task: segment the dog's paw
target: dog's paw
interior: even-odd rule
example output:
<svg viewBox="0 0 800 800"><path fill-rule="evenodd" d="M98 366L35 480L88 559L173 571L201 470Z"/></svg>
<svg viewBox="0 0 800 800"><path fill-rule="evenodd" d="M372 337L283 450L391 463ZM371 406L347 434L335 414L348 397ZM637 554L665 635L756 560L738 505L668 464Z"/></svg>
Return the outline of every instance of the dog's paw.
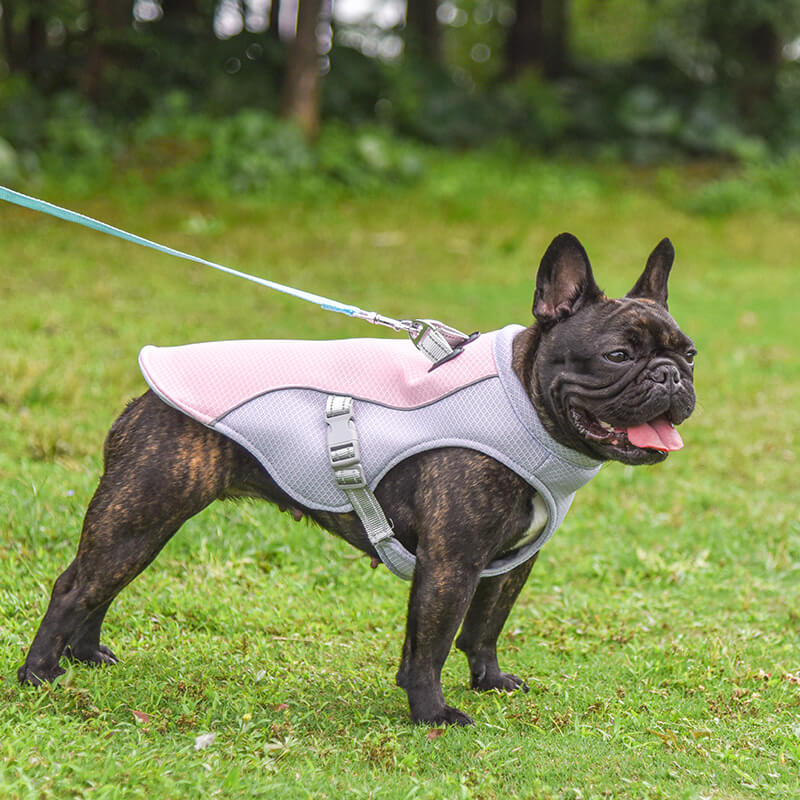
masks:
<svg viewBox="0 0 800 800"><path fill-rule="evenodd" d="M443 707L435 712L422 714L417 716L412 715L413 723L434 726L438 726L442 725L447 726L451 725L464 726L474 725L474 721L467 715L455 708L445 704Z"/></svg>
<svg viewBox="0 0 800 800"><path fill-rule="evenodd" d="M26 663L19 668L17 675L19 682L24 685L39 686L45 683L50 683L60 676L65 674L66 670L58 666L49 669L43 668L35 668L31 667Z"/></svg>
<svg viewBox="0 0 800 800"><path fill-rule="evenodd" d="M529 688L522 678L512 674L502 672L498 670L487 670L481 673L473 673L471 677L471 688L477 691L486 691L497 690L507 692L512 692L520 690L524 692L528 692Z"/></svg>
<svg viewBox="0 0 800 800"><path fill-rule="evenodd" d="M74 646L68 645L65 649L63 655L72 661L77 661L93 665L112 665L118 663L118 659L112 651L107 647L103 645L99 645L93 648L83 648L78 645Z"/></svg>

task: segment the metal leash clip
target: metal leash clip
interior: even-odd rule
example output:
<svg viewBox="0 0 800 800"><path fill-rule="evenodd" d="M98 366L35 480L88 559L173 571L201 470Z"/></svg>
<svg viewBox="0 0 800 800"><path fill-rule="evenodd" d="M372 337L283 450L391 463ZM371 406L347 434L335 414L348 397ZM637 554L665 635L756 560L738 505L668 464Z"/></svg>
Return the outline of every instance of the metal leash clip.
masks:
<svg viewBox="0 0 800 800"><path fill-rule="evenodd" d="M417 319L412 321L413 326L408 332L413 344L433 362L430 371L457 357L463 350L465 346L476 339L480 335L478 331L468 335L439 321L426 319L422 320Z"/></svg>
<svg viewBox="0 0 800 800"><path fill-rule="evenodd" d="M479 331L468 335L438 320L426 319L408 319L398 320L373 312L359 311L352 315L376 325L389 327L396 331L406 331L415 347L433 362L430 371L455 358L461 353L466 345L478 338Z"/></svg>

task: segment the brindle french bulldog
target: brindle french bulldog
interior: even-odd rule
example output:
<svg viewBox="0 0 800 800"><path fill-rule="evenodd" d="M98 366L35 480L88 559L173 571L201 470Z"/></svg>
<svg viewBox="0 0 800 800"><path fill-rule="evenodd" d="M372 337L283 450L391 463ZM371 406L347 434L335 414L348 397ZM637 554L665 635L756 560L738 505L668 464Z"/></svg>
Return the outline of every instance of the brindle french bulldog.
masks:
<svg viewBox="0 0 800 800"><path fill-rule="evenodd" d="M642 275L625 298L609 300L597 286L584 248L572 234L560 234L547 249L538 271L533 306L534 323L514 338L512 367L547 431L558 443L599 461L614 460L633 465L658 463L682 443L674 427L691 415L696 400L692 382L695 347L667 311L667 281L674 257L673 245L665 238L652 252ZM246 449L161 401L151 390L129 404L110 430L104 447L105 469L86 514L77 555L54 585L49 607L18 676L21 682L37 685L61 675L60 656L92 664L115 664L118 658L100 642L101 625L111 602L154 558L183 523L216 499L246 496L266 499L309 518L376 558L355 513L336 514L303 508L285 494ZM446 448L421 452L393 467L374 492L393 525L396 538L416 556L404 646L396 683L407 691L413 721L430 724L471 724L470 717L445 702L439 676L458 629L462 625L456 646L467 655L474 690L528 690L522 679L499 669L496 650L498 637L536 557L502 575L480 579L481 570L516 544L532 523L535 489L520 476L491 457L470 449Z"/></svg>

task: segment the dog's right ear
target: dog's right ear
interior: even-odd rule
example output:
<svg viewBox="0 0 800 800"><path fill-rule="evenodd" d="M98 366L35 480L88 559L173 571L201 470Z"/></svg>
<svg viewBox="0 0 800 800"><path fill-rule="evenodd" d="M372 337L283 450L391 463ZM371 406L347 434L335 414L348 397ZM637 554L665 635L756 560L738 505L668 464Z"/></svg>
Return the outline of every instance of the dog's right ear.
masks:
<svg viewBox="0 0 800 800"><path fill-rule="evenodd" d="M581 308L598 300L604 296L602 291L595 282L589 260L585 250L577 238L570 233L562 233L552 241L542 259L538 270L532 312L537 321L544 325L552 324L573 314Z"/></svg>

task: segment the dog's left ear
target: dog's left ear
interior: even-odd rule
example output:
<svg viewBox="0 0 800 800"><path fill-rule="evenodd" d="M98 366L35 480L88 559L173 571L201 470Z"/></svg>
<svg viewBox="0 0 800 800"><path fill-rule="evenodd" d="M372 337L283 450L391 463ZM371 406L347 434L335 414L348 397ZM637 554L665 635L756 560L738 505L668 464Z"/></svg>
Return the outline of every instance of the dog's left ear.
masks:
<svg viewBox="0 0 800 800"><path fill-rule="evenodd" d="M640 298L652 300L668 309L667 301L668 295L668 279L675 255L674 247L668 238L664 238L656 247L649 257L644 271L633 288L626 296L630 298Z"/></svg>
<svg viewBox="0 0 800 800"><path fill-rule="evenodd" d="M584 306L591 304L603 297L603 293L595 281L586 251L576 237L568 233L562 233L551 242L541 261L537 275L533 306L533 314L539 323L547 325L568 317Z"/></svg>

